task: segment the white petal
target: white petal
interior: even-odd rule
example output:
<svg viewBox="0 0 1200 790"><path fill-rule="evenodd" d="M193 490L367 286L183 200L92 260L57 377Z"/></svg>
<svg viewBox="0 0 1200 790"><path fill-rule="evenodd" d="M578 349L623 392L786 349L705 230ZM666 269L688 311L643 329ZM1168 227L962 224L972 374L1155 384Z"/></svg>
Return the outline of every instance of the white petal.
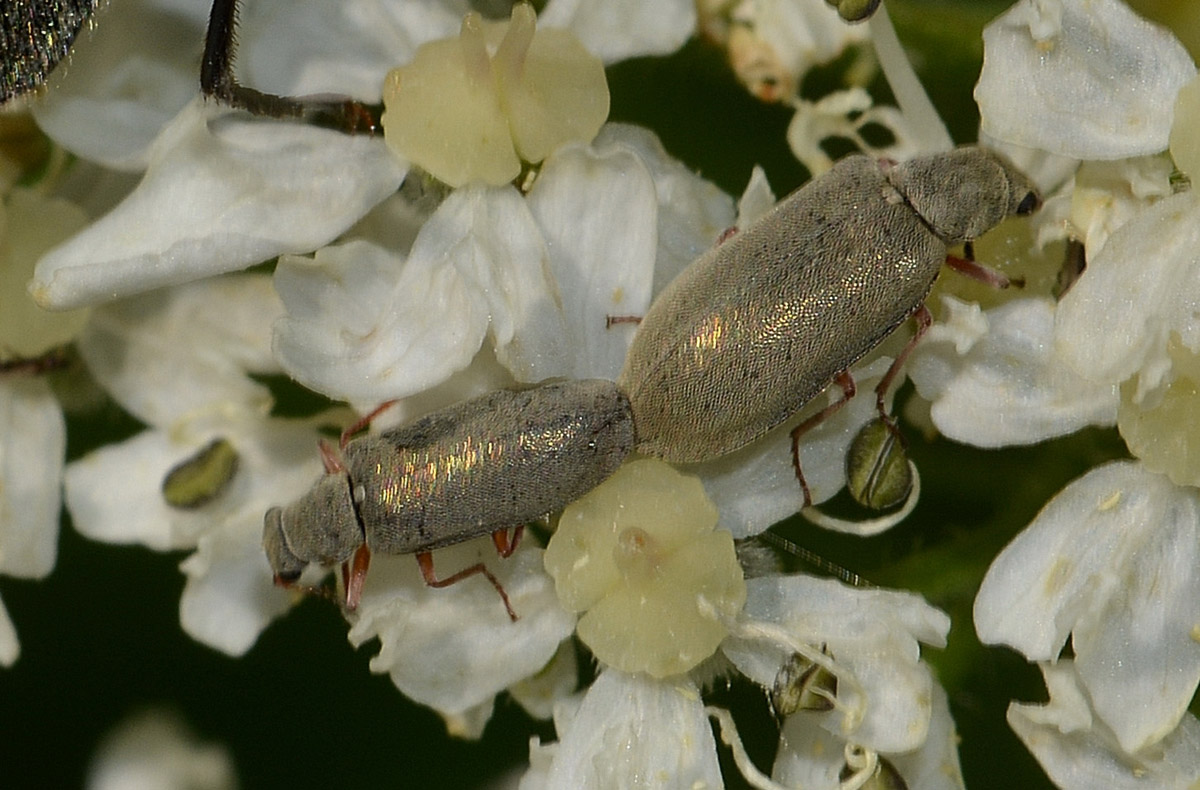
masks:
<svg viewBox="0 0 1200 790"><path fill-rule="evenodd" d="M240 10L238 32L239 49L238 65L244 85L281 95L303 95L327 93L349 95L366 102L379 102L386 71L410 60L417 46L426 41L456 35L470 4L456 0L420 0L398 3L375 0L340 0L336 3L296 3L291 0L263 0L244 4Z"/></svg>
<svg viewBox="0 0 1200 790"><path fill-rule="evenodd" d="M318 250L315 258L282 257L275 271L275 284L288 313L275 327L274 351L284 370L299 382L334 399L370 403L401 397L433 387L470 363L486 333L489 314L484 296L452 267L421 267L369 242L358 240Z"/></svg>
<svg viewBox="0 0 1200 790"><path fill-rule="evenodd" d="M1027 444L1070 433L1088 425L1110 425L1115 422L1118 394L1116 383L1095 383L1078 375L1057 356L1054 340L1055 304L1048 299L1032 298L1011 301L980 316L961 303L961 310L951 310L952 322L934 326L920 344L908 371L922 396L931 399L931 417L939 430L953 440L985 447ZM989 329L966 349L959 346L970 332L953 324L955 315L973 323L980 317Z"/></svg>
<svg viewBox="0 0 1200 790"><path fill-rule="evenodd" d="M163 431L145 431L123 442L104 446L67 465L65 476L65 499L76 530L90 539L113 543L140 543L153 549L163 551L194 546L197 534L204 528L203 524L191 524L195 519L184 514L182 524L177 523L177 513L162 499L161 484L170 469L204 446L176 446Z"/></svg>
<svg viewBox="0 0 1200 790"><path fill-rule="evenodd" d="M959 737L950 711L946 692L939 683L933 682L932 687L932 715L924 747L916 751L889 757L893 764L905 779L908 787L924 790L964 790L964 782L958 756Z"/></svg>
<svg viewBox="0 0 1200 790"><path fill-rule="evenodd" d="M11 667L19 657L20 647L15 628L2 602L0 602L0 667Z"/></svg>
<svg viewBox="0 0 1200 790"><path fill-rule="evenodd" d="M76 39L69 61L55 73L55 85L30 106L40 128L59 144L76 155L114 169L140 171L149 164L149 148L161 129L198 93L197 63L202 51L206 16L166 7L154 0L127 0L112 8L104 7L99 11L101 22Z"/></svg>
<svg viewBox="0 0 1200 790"><path fill-rule="evenodd" d="M579 672L578 658L574 642L568 639L562 643L554 656L546 666L536 674L520 681L508 689L510 695L534 718L548 720L552 717L555 706L562 700L572 696L578 686Z"/></svg>
<svg viewBox="0 0 1200 790"><path fill-rule="evenodd" d="M56 559L66 430L61 407L44 380L13 375L0 380L0 573L25 578L42 578L53 569Z"/></svg>
<svg viewBox="0 0 1200 790"><path fill-rule="evenodd" d="M816 716L794 715L785 720L780 733L780 744L771 773L771 778L787 787L795 787L807 790L840 790L839 775L844 765L844 752L845 742L820 726Z"/></svg>
<svg viewBox="0 0 1200 790"><path fill-rule="evenodd" d="M737 204L737 228L747 228L769 212L776 205L776 197L761 166L755 165L745 189Z"/></svg>
<svg viewBox="0 0 1200 790"><path fill-rule="evenodd" d="M1119 749L1101 724L1090 728L1059 724L1064 721L1081 722L1078 714L1056 712L1059 707L1076 708L1086 704L1081 690L1073 685L1074 679L1070 661L1063 661L1056 667L1042 666L1052 697L1047 705L1010 704L1007 716L1010 725L1058 787L1064 790L1090 790L1100 787L1113 790L1141 790L1152 787L1163 790L1191 790L1200 779L1200 724L1194 716L1187 714L1175 729L1154 746L1139 754L1128 754Z"/></svg>
<svg viewBox="0 0 1200 790"><path fill-rule="evenodd" d="M603 154L611 149L631 149L648 170L654 182L658 206L657 215L657 246L653 290L655 295L688 264L715 245L723 232L733 225L735 216L732 199L712 183L700 177L688 167L668 154L654 133L644 128L618 123L609 123L602 127L593 144L594 149Z"/></svg>
<svg viewBox="0 0 1200 790"><path fill-rule="evenodd" d="M1166 477L1149 474L1134 462L1118 462L1098 467L1064 488L994 560L983 581L974 605L974 622L981 641L1009 645L1033 661L1055 661L1079 615L1096 603L1097 593L1113 594L1117 579L1105 580L1108 574L1119 569L1132 545L1131 530L1139 543L1178 495Z"/></svg>
<svg viewBox="0 0 1200 790"><path fill-rule="evenodd" d="M814 646L825 645L840 669L838 697L841 708L823 716L823 725L840 737L885 752L906 751L920 746L925 740L931 713L931 679L928 668L920 661L920 642L942 647L950 624L947 616L911 593L848 587L836 581L798 575L761 577L747 581L748 596L743 618L747 626L741 637L728 639L722 648L739 670L766 688L772 688L779 668L790 658L791 648L750 636L756 621L779 625L799 642Z"/></svg>
<svg viewBox="0 0 1200 790"><path fill-rule="evenodd" d="M1200 681L1200 651L1193 637L1200 594L1200 500L1192 489L1179 488L1133 462L1117 462L1098 467L1060 492L1035 519L994 561L979 590L974 611L977 631L984 642L1009 644L1032 660L1055 661L1068 633L1073 632L1077 666L1096 710L1128 751L1139 750L1176 727Z"/></svg>
<svg viewBox="0 0 1200 790"><path fill-rule="evenodd" d="M1059 305L1056 317L1057 353L1081 375L1098 382L1119 383L1166 354L1167 339L1176 332L1187 349L1200 350L1200 323L1195 320L1194 307L1200 300L1200 199L1193 191L1163 199L1117 229Z"/></svg>
<svg viewBox="0 0 1200 790"><path fill-rule="evenodd" d="M496 354L519 377L528 374L538 380L537 360L565 358L562 318L547 269L547 253L539 231L524 202L514 189L471 186L453 192L420 230L407 262L368 242L356 241L319 251L315 261L285 259L277 269L276 282L289 314L276 330L276 352L287 371L307 385L336 398L367 402L409 396L435 386L469 365L489 327L496 344ZM548 337L551 349L537 343Z"/></svg>
<svg viewBox="0 0 1200 790"><path fill-rule="evenodd" d="M198 541L197 551L179 566L188 578L180 600L180 619L183 630L196 640L234 657L244 655L271 621L288 610L293 596L273 585L271 568L262 549L262 510L248 509L239 516L228 520L217 529L208 530Z"/></svg>
<svg viewBox="0 0 1200 790"><path fill-rule="evenodd" d="M373 555L362 599L348 636L354 646L378 637L381 644L379 654L370 660L371 671L390 674L395 686L412 699L453 717L491 700L498 692L542 669L574 627L574 618L559 607L552 582L542 569L542 550L525 545L508 559L499 559L486 538L436 551L433 556L435 570L441 579L481 561L498 577L520 619L514 623L508 618L498 593L481 574L440 589L425 585L413 556Z"/></svg>
<svg viewBox="0 0 1200 790"><path fill-rule="evenodd" d="M1175 95L1197 71L1185 49L1169 31L1139 18L1120 0L1022 0L984 29L985 58L976 93L984 133L1010 142L1080 159L1113 159L1157 152L1166 149Z"/></svg>
<svg viewBox="0 0 1200 790"><path fill-rule="evenodd" d="M597 677L565 732L560 731L560 741L544 787L556 790L580 790L637 787L723 788L714 742L697 687L683 676L673 683L609 670Z"/></svg>
<svg viewBox="0 0 1200 790"><path fill-rule="evenodd" d="M394 405L378 415L372 422L372 430L378 431L409 424L427 415L447 407L499 389L512 389L518 387L508 370L495 360L494 353L485 345L467 368L454 374L444 382L410 397L397 400ZM377 407L379 402L377 399L351 403L359 414L365 414Z"/></svg>
<svg viewBox="0 0 1200 790"><path fill-rule="evenodd" d="M847 25L830 3L817 0L766 0L756 3L754 30L780 60L788 74L800 76L809 71L814 65L832 60L851 43L867 40L868 36L867 25Z"/></svg>
<svg viewBox="0 0 1200 790"><path fill-rule="evenodd" d="M92 374L125 409L149 425L165 426L187 415L221 404L240 403L251 409L266 410L271 402L268 389L249 378L248 372L270 373L278 370L269 352L270 326L282 310L266 275L242 275L205 281L117 302L95 311L79 342L80 351Z"/></svg>
<svg viewBox="0 0 1200 790"><path fill-rule="evenodd" d="M151 710L127 719L105 737L88 768L87 790L234 790L238 784L231 756L223 746L201 742L172 714Z"/></svg>
<svg viewBox="0 0 1200 790"><path fill-rule="evenodd" d="M138 543L159 551L192 548L204 531L218 527L227 518L240 518L242 511L257 512L261 532L261 514L271 505L300 495L320 475L316 421L263 420L259 415L240 413L235 409L216 409L160 430L148 430L117 444L104 446L67 465L65 477L66 503L77 531L92 539L113 543ZM193 510L168 506L162 491L163 480L174 467L189 459L218 437L233 443L239 466L227 488L213 501Z"/></svg>
<svg viewBox="0 0 1200 790"><path fill-rule="evenodd" d="M840 387L834 383L798 415L749 446L716 461L690 467L691 472L701 477L706 491L720 511L719 527L729 530L737 539L760 533L779 521L800 511L804 505L803 492L796 477L791 451L791 429L842 394ZM803 473L816 504L831 498L845 485L845 460L848 447L863 424L877 414L871 389L892 363L888 357L879 357L853 373L860 393L838 412L805 433L801 438L800 457Z"/></svg>
<svg viewBox="0 0 1200 790"><path fill-rule="evenodd" d="M1076 666L1096 710L1128 751L1134 752L1168 735L1185 713L1200 681L1200 647L1196 639L1200 601L1200 513L1190 489L1177 489L1165 502L1146 542L1119 565L1126 582L1124 590L1105 601L1094 601L1094 607L1083 614L1073 630Z"/></svg>
<svg viewBox="0 0 1200 790"><path fill-rule="evenodd" d="M112 212L40 259L30 290L43 307L63 309L240 269L283 253L306 253L329 242L400 185L406 169L379 139L352 136L292 123L246 119L208 107L198 100L187 106L163 131L152 148L150 166L139 187Z"/></svg>
<svg viewBox="0 0 1200 790"><path fill-rule="evenodd" d="M844 742L817 725L818 718L802 714L789 717L784 723L772 775L774 780L788 787L802 787L806 790L835 790L841 786L837 778L844 764ZM964 786L957 751L958 740L945 691L935 682L931 687L933 713L927 738L921 748L900 754L885 755L905 781L907 787L925 790L963 790Z"/></svg>
<svg viewBox="0 0 1200 790"><path fill-rule="evenodd" d="M519 380L536 381L544 377L538 368L540 356L561 361L565 352L560 301L549 270L549 255L538 227L524 200L512 189L469 186L452 193L421 230L413 246L409 266L426 278L451 280L475 301L485 328L489 323L497 357ZM473 337L468 342L472 355L479 347ZM453 327L442 326L437 330L454 335ZM425 321L440 319L443 315L435 313Z"/></svg>
<svg viewBox="0 0 1200 790"><path fill-rule="evenodd" d="M539 25L568 28L577 36L588 50L608 63L636 56L670 54L680 47L695 31L696 22L695 6L693 0L656 0L650 4L642 0L608 0L599 4L582 0L550 0L537 20Z"/></svg>
<svg viewBox="0 0 1200 790"><path fill-rule="evenodd" d="M453 267L462 279L486 298L496 356L519 381L536 382L547 376L541 359L551 359L566 353L561 317L562 303L551 274L548 248L526 202L510 187L499 188L471 185L454 191L425 225L413 246L409 262L437 274L438 267Z"/></svg>
<svg viewBox="0 0 1200 790"><path fill-rule="evenodd" d="M633 324L606 326L608 316L644 316L650 302L656 247L656 199L654 183L638 157L630 149L611 146L602 154L579 144L558 149L546 162L541 175L528 195L529 208L543 232L560 294L562 315L569 317L565 327L571 352L562 369L554 370L542 365L537 380L554 375L582 378L617 378L635 328ZM553 322L542 321L542 331L553 331Z"/></svg>

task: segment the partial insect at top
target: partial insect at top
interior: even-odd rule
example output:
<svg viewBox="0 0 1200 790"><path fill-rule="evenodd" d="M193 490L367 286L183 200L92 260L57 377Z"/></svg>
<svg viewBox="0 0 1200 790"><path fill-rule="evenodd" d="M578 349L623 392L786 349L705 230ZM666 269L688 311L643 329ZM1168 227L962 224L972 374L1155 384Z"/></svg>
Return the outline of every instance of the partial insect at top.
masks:
<svg viewBox="0 0 1200 790"><path fill-rule="evenodd" d="M0 5L0 35L2 58L0 77L0 104L33 90L44 83L49 74L68 53L78 33L91 17L97 5L97 0L5 0Z"/></svg>

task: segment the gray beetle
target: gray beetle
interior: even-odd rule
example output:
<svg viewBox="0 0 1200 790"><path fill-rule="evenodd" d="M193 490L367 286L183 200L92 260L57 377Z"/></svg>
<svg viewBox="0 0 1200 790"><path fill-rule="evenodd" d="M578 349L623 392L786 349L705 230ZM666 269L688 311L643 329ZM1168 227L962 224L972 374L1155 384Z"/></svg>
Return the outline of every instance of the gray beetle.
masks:
<svg viewBox="0 0 1200 790"><path fill-rule="evenodd" d="M790 418L836 379L843 385L844 397L793 431L793 460L807 503L811 501L798 461L798 435L847 401L855 389L847 370L918 310L922 333L931 319L922 304L948 257L948 247L973 240L1011 214L1029 214L1041 204L1035 185L1002 156L974 146L918 157L900 164L859 155L844 158L830 171L789 196L761 220L695 260L666 287L641 321L618 381L630 399L637 438L636 451L678 464L709 461L741 448ZM877 388L877 401L884 420L883 393L912 345L908 346Z"/></svg>
<svg viewBox="0 0 1200 790"><path fill-rule="evenodd" d="M293 584L311 561L327 567L342 564L348 609L357 607L371 552L416 555L427 584L440 588L474 574L483 574L496 588L513 620L517 618L499 582L481 562L442 580L433 573L431 550L491 534L503 557L515 550L516 534L509 538L507 532L564 507L605 480L632 450L633 430L628 400L611 381L578 380L545 384L526 390L498 390L439 411L410 425L351 440L344 433L340 452L323 445L326 473L307 494L285 508L273 507L265 515L263 544L278 584Z"/></svg>
<svg viewBox="0 0 1200 790"><path fill-rule="evenodd" d="M793 430L793 460L807 502L810 497L799 466L797 443L802 431L846 402L855 388L846 370L914 313L928 317L922 303L947 258L947 246L972 240L1010 214L1029 214L1040 202L1029 180L999 155L972 147L897 164L852 156L788 198L762 220L695 261L664 290L640 324L618 383L596 380L555 383L521 391L497 391L435 413L410 426L348 441L372 414L343 434L340 453L323 446L327 474L300 501L266 513L263 543L278 583L292 584L309 562L342 566L348 609L357 605L371 552L416 554L426 583L439 588L474 574L486 575L516 620L504 589L481 562L442 580L434 574L430 551L491 533L503 557L516 547L506 532L565 506L606 479L633 450L674 463L702 462L737 450L789 418L836 379L843 385L844 397ZM884 421L883 393L908 351L904 350L877 389L877 404Z"/></svg>

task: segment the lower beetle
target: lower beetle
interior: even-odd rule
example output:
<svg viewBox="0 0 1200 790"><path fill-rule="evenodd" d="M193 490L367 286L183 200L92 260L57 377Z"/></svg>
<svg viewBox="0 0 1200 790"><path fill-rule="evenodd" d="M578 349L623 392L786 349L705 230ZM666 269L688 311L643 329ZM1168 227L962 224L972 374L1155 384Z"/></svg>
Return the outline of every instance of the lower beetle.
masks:
<svg viewBox="0 0 1200 790"><path fill-rule="evenodd" d="M633 432L628 400L611 381L580 380L546 384L528 390L501 390L443 409L410 425L351 440L347 431L338 450L323 445L326 473L306 495L287 507L270 509L265 516L263 544L278 584L293 584L311 561L327 567L342 564L347 609L357 608L371 552L416 555L426 583L439 588L475 574L483 574L498 591L512 620L518 619L498 581L481 562L442 580L435 576L430 551L491 533L502 556L512 554L521 526L565 506L602 482L618 467L632 449Z"/></svg>

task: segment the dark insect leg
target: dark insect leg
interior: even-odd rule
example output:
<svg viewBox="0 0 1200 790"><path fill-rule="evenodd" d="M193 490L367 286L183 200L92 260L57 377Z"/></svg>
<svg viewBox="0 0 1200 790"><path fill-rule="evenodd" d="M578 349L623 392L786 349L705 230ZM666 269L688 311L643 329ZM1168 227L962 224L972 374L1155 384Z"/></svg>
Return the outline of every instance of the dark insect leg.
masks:
<svg viewBox="0 0 1200 790"><path fill-rule="evenodd" d="M506 593L499 581L486 567L483 563L478 563L460 571L444 579L438 579L435 574L431 552L417 552L416 557L424 579L427 585L437 588L443 588L469 577L478 574L484 575L500 595L509 616L514 623L518 620L518 616L513 609Z"/></svg>
<svg viewBox="0 0 1200 790"><path fill-rule="evenodd" d="M236 45L237 0L213 0L201 66L200 82L203 93L229 105L261 116L295 119L348 133L375 133L380 130L379 120L382 110L381 105L367 105L347 97L282 97L258 91L238 84L233 74L233 67Z"/></svg>
<svg viewBox="0 0 1200 790"><path fill-rule="evenodd" d="M629 323L638 324L643 320L642 316L626 315L608 315L606 318L606 329L609 329L616 325Z"/></svg>
<svg viewBox="0 0 1200 790"><path fill-rule="evenodd" d="M799 454L799 440L803 434L841 409L856 394L856 385L848 371L844 371L835 377L835 381L843 390L842 397L807 419L791 431L791 443L793 466L804 495L804 506L808 508L812 503L811 493L802 471Z"/></svg>

